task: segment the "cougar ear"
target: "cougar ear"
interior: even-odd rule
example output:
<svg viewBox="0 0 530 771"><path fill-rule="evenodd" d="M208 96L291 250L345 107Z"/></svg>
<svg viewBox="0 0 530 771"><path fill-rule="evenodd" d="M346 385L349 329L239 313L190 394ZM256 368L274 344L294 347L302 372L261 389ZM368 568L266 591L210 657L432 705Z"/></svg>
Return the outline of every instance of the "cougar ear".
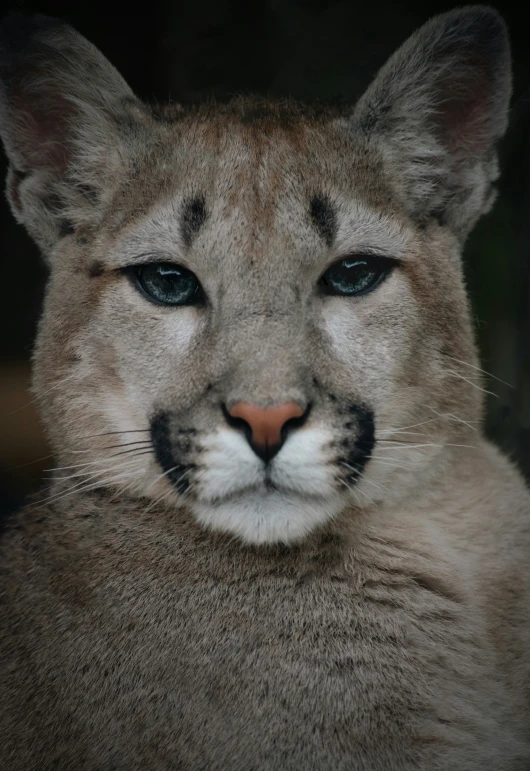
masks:
<svg viewBox="0 0 530 771"><path fill-rule="evenodd" d="M432 216L448 226L463 240L481 214L489 209L495 197L492 184L499 174L495 143L506 131L511 87L511 66L509 42L505 23L494 9L481 5L465 7L433 18L409 38L380 71L366 93L357 104L353 118L354 126L372 143L376 143L387 163L387 167L411 216L421 224Z"/></svg>
<svg viewBox="0 0 530 771"><path fill-rule="evenodd" d="M113 167L119 160L125 126L136 101L128 85L96 48L70 27L57 20L39 15L27 17L21 14L11 14L0 27L0 133L9 161L7 196L16 219L25 226L45 254L49 254L59 238L74 229L76 224L95 217L103 202Z"/></svg>

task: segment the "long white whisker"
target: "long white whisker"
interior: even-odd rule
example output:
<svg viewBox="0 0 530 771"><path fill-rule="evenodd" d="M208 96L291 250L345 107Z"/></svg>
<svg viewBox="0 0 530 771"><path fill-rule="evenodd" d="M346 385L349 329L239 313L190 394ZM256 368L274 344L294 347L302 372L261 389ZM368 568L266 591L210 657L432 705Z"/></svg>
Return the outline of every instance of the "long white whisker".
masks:
<svg viewBox="0 0 530 771"><path fill-rule="evenodd" d="M444 374L452 375L461 379L483 393L491 395L499 399L499 395L493 392L483 388L473 382L468 378L459 373L452 370L446 370Z"/></svg>
<svg viewBox="0 0 530 771"><path fill-rule="evenodd" d="M401 429L381 429L376 433L387 435L393 435L397 434L405 436L430 436L430 434L423 432L419 432L405 431Z"/></svg>
<svg viewBox="0 0 530 771"><path fill-rule="evenodd" d="M362 495L369 501L368 497L365 492L360 490L356 489L350 485L343 479L339 479L339 482L345 486L353 497L355 502L358 507L362 506L362 502L359 496Z"/></svg>
<svg viewBox="0 0 530 771"><path fill-rule="evenodd" d="M117 465L101 469L102 470L93 470L81 471L65 476L60 476L55 475L49 478L55 480L65 480L80 477L89 477L95 478L111 471L120 469L131 465L135 459L131 458L124 462Z"/></svg>
<svg viewBox="0 0 530 771"><path fill-rule="evenodd" d="M150 431L150 429L132 429L117 431L104 432L92 435L87 435L80 438L85 439L96 438L102 436L107 436L124 434L135 433L145 433Z"/></svg>
<svg viewBox="0 0 530 771"><path fill-rule="evenodd" d="M93 483L89 483L85 486L78 489L69 491L62 494L58 494L55 498L47 502L55 502L60 499L76 493L80 493L103 487L125 477L133 477L138 476L134 470L130 470L108 478L103 479Z"/></svg>
<svg viewBox="0 0 530 771"><path fill-rule="evenodd" d="M448 418L461 423L465 425L471 429L471 430L476 431L477 429L470 422L463 419L458 416L451 413L441 413L437 412L434 408L428 407L431 411L435 413L439 417L444 418Z"/></svg>
<svg viewBox="0 0 530 771"><path fill-rule="evenodd" d="M60 471L68 470L74 468L78 468L90 466L100 464L104 462L109 459L100 459L97 460L79 464L75 464L70 466L62 467L53 467L48 469L44 469L44 472L49 473L49 472Z"/></svg>
<svg viewBox="0 0 530 771"><path fill-rule="evenodd" d="M178 465L175 465L175 466L171 468L159 475L150 483L145 492L149 492L154 485L163 478L168 475L174 471L178 469ZM185 474L189 473L189 469L186 473ZM178 481L183 478L182 476Z"/></svg>
<svg viewBox="0 0 530 771"><path fill-rule="evenodd" d="M159 498L155 498L149 506L144 510L143 515L147 514L153 507L157 505L161 505L167 500L171 498L176 491L173 487L167 491ZM190 492L197 482L195 481L190 484L184 494L179 494L179 503L184 503ZM190 473L191 469L188 469L181 477L180 476L178 482L186 475ZM156 478L159 479L160 477Z"/></svg>
<svg viewBox="0 0 530 771"><path fill-rule="evenodd" d="M106 463L110 460L114 458L119 457L120 454L114 454L107 457L100 458L95 460L84 463L76 464L64 467L55 467L48 469L44 469L44 472L48 472L68 470L74 468L80 468L89 466L100 465ZM146 454L141 448L137 448L137 455L132 455L132 457L136 457L141 455Z"/></svg>
<svg viewBox="0 0 530 771"><path fill-rule="evenodd" d="M101 476L121 469L130 467L134 468L137 467L134 459L130 458L126 462L118 464L111 464L111 465L101 469L90 469L86 471L73 474L72 475L63 477L59 476L52 476L47 479L52 482L56 480L58 481L62 481L78 477L84 477L84 482L89 480L96 479Z"/></svg>
<svg viewBox="0 0 530 771"><path fill-rule="evenodd" d="M425 443L423 444L401 444L403 445L396 444L391 447L387 448L381 448L381 451L387 451L406 449L415 449L427 447L436 447L440 448L445 447L456 447L473 449L477 449L476 446L462 444L446 443Z"/></svg>
<svg viewBox="0 0 530 771"><path fill-rule="evenodd" d="M197 480L196 480L192 482L188 485L188 486L184 493L180 494L180 498L179 502L182 506L186 501L190 496L190 494L193 489L197 484Z"/></svg>
<svg viewBox="0 0 530 771"><path fill-rule="evenodd" d="M31 465L41 462L50 458L54 458L55 456L53 453L48 455L16 466L8 468L5 470L9 472L15 470Z"/></svg>
<svg viewBox="0 0 530 771"><path fill-rule="evenodd" d="M150 442L146 444L139 447L135 447L131 449L120 452L114 453L108 457L114 458L121 457L125 455L130 455L134 453L138 454L141 452L146 452L151 451L151 444ZM103 450L109 448L102 448Z"/></svg>
<svg viewBox="0 0 530 771"><path fill-rule="evenodd" d="M392 459L387 456L383 459L375 456L367 456L367 459L374 463L378 463L384 465L394 468L408 471L412 467L409 465L403 465L400 463L396 463L392 462Z"/></svg>
<svg viewBox="0 0 530 771"><path fill-rule="evenodd" d="M511 384L506 382L498 377L487 371L468 362L458 359L447 354L443 354L445 357L463 365L467 366L490 377L495 380L511 388L515 387Z"/></svg>
<svg viewBox="0 0 530 771"><path fill-rule="evenodd" d="M112 477L101 480L93 484L89 481L85 480L69 488L67 491L53 495L36 502L35 505L41 504L44 505L56 502L61 499L69 496L75 493L79 493L102 487L103 486L126 476L136 476L137 472L133 468L133 470L122 473Z"/></svg>
<svg viewBox="0 0 530 771"><path fill-rule="evenodd" d="M157 505L162 504L163 501L169 496L172 491L166 491L164 495L160 498L154 498L152 501L143 512L144 516L149 513L150 510Z"/></svg>
<svg viewBox="0 0 530 771"><path fill-rule="evenodd" d="M436 422L436 418L432 418L421 422L414 424L402 427L400 427L392 429L388 429L386 430L396 432L408 430L409 429L414 428L431 423Z"/></svg>
<svg viewBox="0 0 530 771"><path fill-rule="evenodd" d="M72 374L63 378L48 389L43 392L38 394L35 398L18 408L7 414L10 416L38 402L41 398L57 388L61 387L65 383L75 377L75 374Z"/></svg>
<svg viewBox="0 0 530 771"><path fill-rule="evenodd" d="M379 490L384 490L384 489L381 485L376 483L372 480L367 479L364 475L361 480L370 484ZM343 461L341 461L341 465L359 474L359 470L353 466Z"/></svg>

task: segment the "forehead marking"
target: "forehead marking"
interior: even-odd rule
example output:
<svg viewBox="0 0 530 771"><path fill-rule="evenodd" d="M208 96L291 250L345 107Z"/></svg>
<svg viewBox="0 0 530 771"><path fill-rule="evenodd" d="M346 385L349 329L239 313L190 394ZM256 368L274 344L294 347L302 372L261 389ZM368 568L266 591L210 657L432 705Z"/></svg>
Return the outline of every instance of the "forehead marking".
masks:
<svg viewBox="0 0 530 771"><path fill-rule="evenodd" d="M329 198L322 194L315 194L310 202L310 211L311 219L320 236L321 236L328 246L331 246L336 235L337 227L336 214L332 204Z"/></svg>
<svg viewBox="0 0 530 771"><path fill-rule="evenodd" d="M191 246L192 242L207 218L207 214L204 197L202 195L186 200L184 203L181 215L181 230L184 242L187 247Z"/></svg>

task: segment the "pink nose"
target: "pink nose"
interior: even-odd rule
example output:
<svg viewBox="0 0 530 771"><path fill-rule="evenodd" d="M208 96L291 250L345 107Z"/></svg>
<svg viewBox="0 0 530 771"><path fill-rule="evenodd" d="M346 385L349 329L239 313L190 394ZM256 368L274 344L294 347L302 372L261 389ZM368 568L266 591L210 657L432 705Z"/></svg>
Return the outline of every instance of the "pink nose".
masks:
<svg viewBox="0 0 530 771"><path fill-rule="evenodd" d="M265 460L270 459L280 448L284 440L282 432L287 422L293 419L304 417L305 410L296 402L292 401L270 407L265 408L246 402L237 402L228 412L230 417L244 421L249 427L251 434L250 441L253 448L257 454Z"/></svg>

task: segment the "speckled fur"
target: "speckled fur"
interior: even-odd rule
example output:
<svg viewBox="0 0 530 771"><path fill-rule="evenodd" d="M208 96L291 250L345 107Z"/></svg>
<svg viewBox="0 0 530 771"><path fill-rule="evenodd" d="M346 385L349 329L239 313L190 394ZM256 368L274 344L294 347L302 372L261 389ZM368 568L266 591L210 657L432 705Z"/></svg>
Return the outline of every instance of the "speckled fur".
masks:
<svg viewBox="0 0 530 771"><path fill-rule="evenodd" d="M494 11L476 6L435 18L412 37L389 62L357 106L323 107L238 99L227 105L151 108L138 102L122 79L93 47L64 25L40 18L6 25L0 56L0 130L10 162L7 192L15 215L38 242L52 270L35 355L34 389L57 460L49 487L9 523L2 545L0 629L0 768L12 771L366 771L523 771L530 768L529 704L530 500L519 473L481 434L482 391L460 260L461 243L480 215L489 209L498 172L494 146L505 130L510 92L509 51L504 25ZM263 469L241 435L226 424L219 406L243 400L266 405L293 399L313 406L307 424L292 432L271 466L276 493L263 487ZM152 305L136 291L121 269L152 257L185 264L199 276L209 300L206 308L168 308ZM332 261L370 248L400 259L401 264L372 294L357 298L323 297L314 286ZM181 492L161 473L148 431L156 415L164 415L168 446L188 476ZM362 428L361 407L375 416L375 443L362 474L352 474L343 461L351 456ZM310 202L316 194L333 206L334 220L322 237L311 218ZM192 225L183 212L199 212Z"/></svg>

